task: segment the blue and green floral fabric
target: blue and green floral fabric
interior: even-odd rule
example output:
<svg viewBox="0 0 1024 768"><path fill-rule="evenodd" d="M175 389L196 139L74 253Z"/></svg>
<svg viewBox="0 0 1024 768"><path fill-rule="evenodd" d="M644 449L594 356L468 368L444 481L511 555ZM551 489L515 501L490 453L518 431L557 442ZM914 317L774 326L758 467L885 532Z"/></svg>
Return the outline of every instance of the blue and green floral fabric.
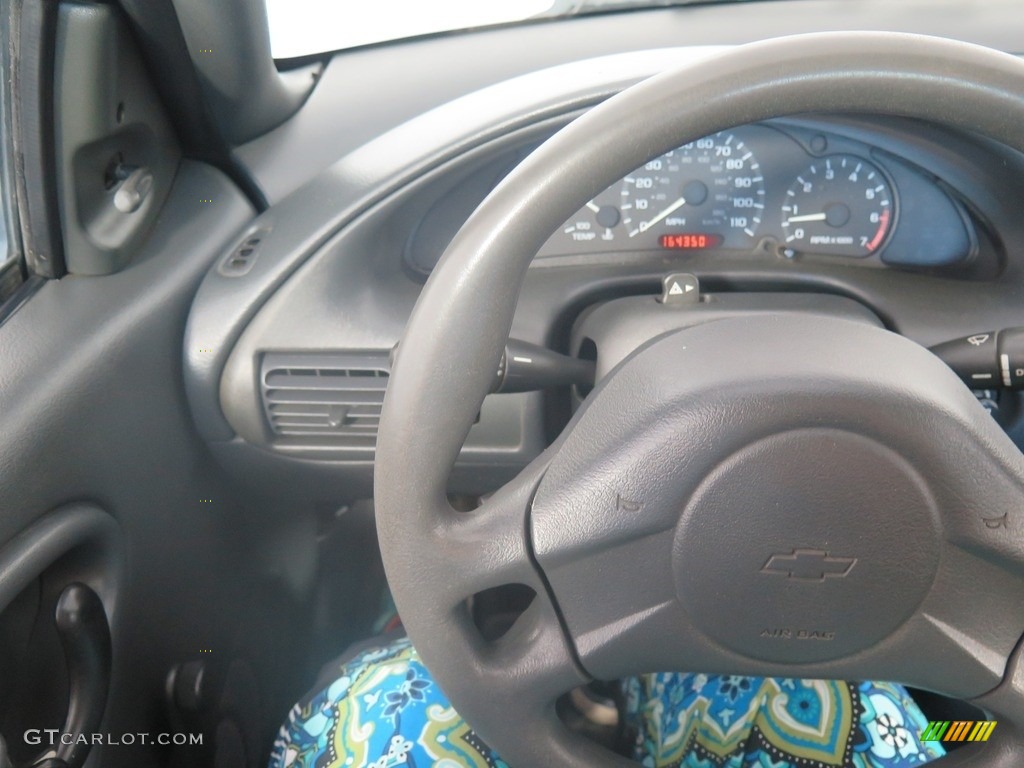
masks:
<svg viewBox="0 0 1024 768"><path fill-rule="evenodd" d="M640 765L652 768L899 768L919 766L945 753L937 743L921 743L919 735L927 723L903 686L881 683L860 683L669 673L640 676L624 682L627 724L636 735L633 755ZM486 746L452 708L406 638L387 646L363 652L342 666L337 680L293 707L275 742L269 768L391 768L402 765L411 768L507 768L506 764Z"/></svg>
<svg viewBox="0 0 1024 768"><path fill-rule="evenodd" d="M625 681L628 717L636 726L634 756L643 767L679 766L683 768L776 768L832 766L847 768L904 768L921 765L945 753L940 744L919 741L927 721L904 687L893 684L705 675L679 673L647 675Z"/></svg>

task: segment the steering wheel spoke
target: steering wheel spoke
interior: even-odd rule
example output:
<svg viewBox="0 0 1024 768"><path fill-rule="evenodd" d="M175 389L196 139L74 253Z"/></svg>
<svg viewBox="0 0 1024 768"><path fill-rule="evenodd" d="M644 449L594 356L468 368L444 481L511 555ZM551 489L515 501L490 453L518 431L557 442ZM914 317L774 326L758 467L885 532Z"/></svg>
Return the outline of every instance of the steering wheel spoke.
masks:
<svg viewBox="0 0 1024 768"><path fill-rule="evenodd" d="M528 738L523 746L520 761L522 765L556 765L574 768L596 765L628 766L633 764L565 728L556 714L556 703L560 697L591 679L579 666L562 630L559 618L549 601L536 599L507 634L481 651L482 673L479 682L485 687L501 691L501 696L492 696L486 705L494 719L515 718ZM483 738L488 739L488 731L482 731Z"/></svg>
<svg viewBox="0 0 1024 768"><path fill-rule="evenodd" d="M544 588L529 554L527 539L527 513L536 484L543 470L544 461L537 461L481 503L477 509L469 512L457 512L449 507L436 512L437 523L426 538L431 551L429 557L447 565L447 579L440 588L437 598L451 605L463 602L482 591L510 584L523 584L535 590Z"/></svg>
<svg viewBox="0 0 1024 768"><path fill-rule="evenodd" d="M1005 672L1006 662L1024 633L1024 606L1020 605L1020 596L1024 590L1024 579L973 555L951 547L946 550L944 561L930 593L917 611L917 640L907 651L907 660L913 668L920 668L918 674L932 678L917 681L922 686L967 696L975 695L998 684ZM925 656L931 657L931 665L923 660Z"/></svg>

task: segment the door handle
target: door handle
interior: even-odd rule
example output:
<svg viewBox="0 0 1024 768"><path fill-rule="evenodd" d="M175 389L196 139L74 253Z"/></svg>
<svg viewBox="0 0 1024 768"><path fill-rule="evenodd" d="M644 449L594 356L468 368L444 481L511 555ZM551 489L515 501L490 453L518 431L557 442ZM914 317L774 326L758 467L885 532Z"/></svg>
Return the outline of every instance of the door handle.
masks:
<svg viewBox="0 0 1024 768"><path fill-rule="evenodd" d="M70 736L70 744L61 739L59 745L34 758L25 768L81 768L91 749L92 734L97 732L101 724L108 696L112 659L112 645L109 625L102 601L92 589L77 581L65 587L57 600L54 619L66 660L69 685L69 703L64 725L59 733ZM0 736L0 768L13 768L5 744Z"/></svg>
<svg viewBox="0 0 1024 768"><path fill-rule="evenodd" d="M69 677L69 705L63 733L88 736L80 745L75 738L70 745L61 744L57 751L57 758L64 761L68 768L79 768L84 762L90 750L91 735L98 730L104 715L110 680L112 659L112 646L110 629L103 603L95 592L85 584L75 582L66 587L58 599L55 614L55 621L64 651Z"/></svg>

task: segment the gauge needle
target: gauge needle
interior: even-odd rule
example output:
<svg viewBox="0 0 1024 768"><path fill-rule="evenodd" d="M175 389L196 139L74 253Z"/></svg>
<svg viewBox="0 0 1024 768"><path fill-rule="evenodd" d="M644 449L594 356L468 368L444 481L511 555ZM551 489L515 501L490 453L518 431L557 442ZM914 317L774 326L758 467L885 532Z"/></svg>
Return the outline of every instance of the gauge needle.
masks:
<svg viewBox="0 0 1024 768"><path fill-rule="evenodd" d="M641 232L645 231L687 203L684 197L680 197L668 207L659 214L647 222L641 222L637 228L628 233L630 238Z"/></svg>
<svg viewBox="0 0 1024 768"><path fill-rule="evenodd" d="M819 213L800 215L787 218L788 223L806 222L815 221L825 221L828 215L824 212L819 212Z"/></svg>
<svg viewBox="0 0 1024 768"><path fill-rule="evenodd" d="M600 207L592 201L586 203L586 207L592 211L596 213L600 211Z"/></svg>

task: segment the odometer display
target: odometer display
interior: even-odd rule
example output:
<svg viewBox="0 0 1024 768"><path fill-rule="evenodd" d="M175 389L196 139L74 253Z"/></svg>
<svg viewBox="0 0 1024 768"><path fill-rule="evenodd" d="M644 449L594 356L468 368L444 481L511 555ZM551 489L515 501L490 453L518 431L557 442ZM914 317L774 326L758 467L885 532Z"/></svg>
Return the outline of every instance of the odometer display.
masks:
<svg viewBox="0 0 1024 768"><path fill-rule="evenodd" d="M722 236L716 234L702 233L679 233L677 234L664 234L660 236L659 243L662 248L674 250L692 250L713 249L719 247L723 240Z"/></svg>

